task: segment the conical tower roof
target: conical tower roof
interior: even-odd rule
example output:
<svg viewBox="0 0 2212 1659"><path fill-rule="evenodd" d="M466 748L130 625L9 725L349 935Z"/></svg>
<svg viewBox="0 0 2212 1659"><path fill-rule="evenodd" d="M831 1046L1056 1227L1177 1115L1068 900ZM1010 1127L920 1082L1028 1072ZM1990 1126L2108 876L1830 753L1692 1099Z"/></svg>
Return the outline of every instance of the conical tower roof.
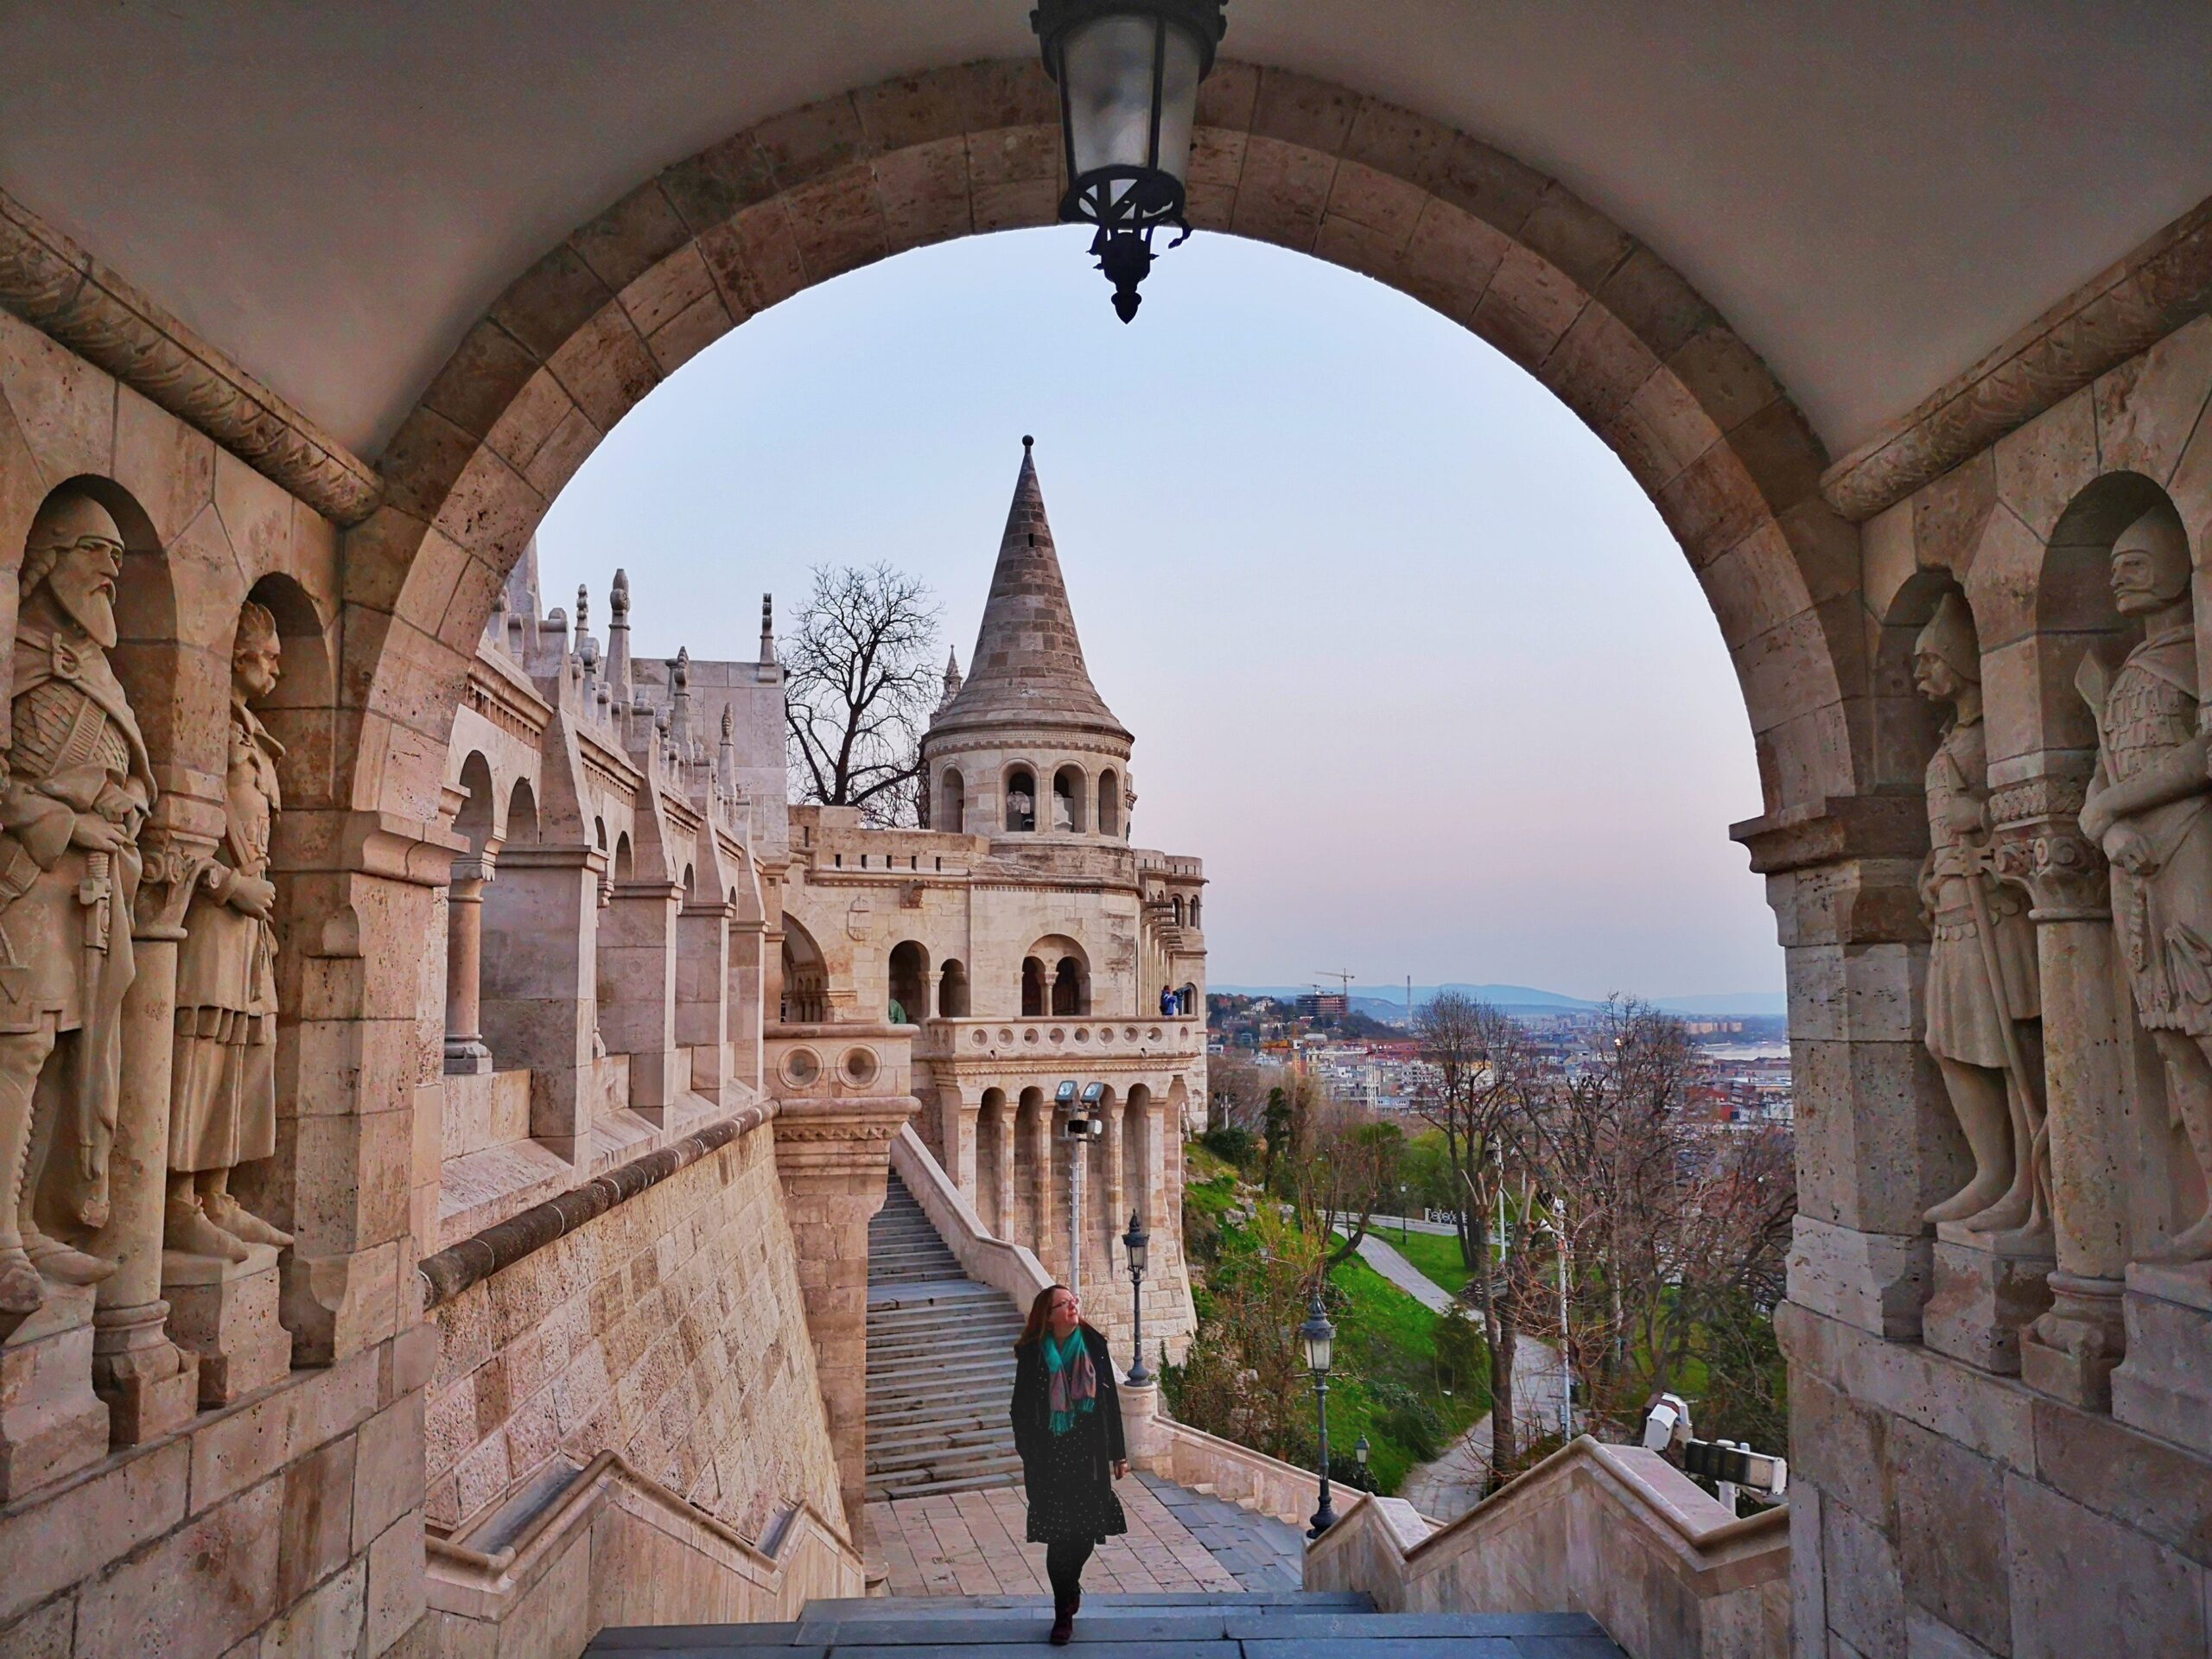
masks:
<svg viewBox="0 0 2212 1659"><path fill-rule="evenodd" d="M1088 674L1044 505L1030 437L1024 436L1024 454L968 675L957 694L934 717L930 735L994 734L1017 740L1023 734L1084 730L1128 743L1130 736L1108 709Z"/></svg>

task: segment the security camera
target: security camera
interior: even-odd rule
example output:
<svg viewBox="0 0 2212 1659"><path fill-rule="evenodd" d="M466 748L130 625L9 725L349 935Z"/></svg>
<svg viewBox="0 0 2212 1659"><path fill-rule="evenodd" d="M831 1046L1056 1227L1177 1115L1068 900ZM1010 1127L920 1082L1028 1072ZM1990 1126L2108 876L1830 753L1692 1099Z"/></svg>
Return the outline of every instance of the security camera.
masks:
<svg viewBox="0 0 2212 1659"><path fill-rule="evenodd" d="M1688 1443L1692 1432L1689 1407L1681 1395L1664 1392L1649 1410L1642 1440L1644 1448L1662 1454L1676 1446Z"/></svg>

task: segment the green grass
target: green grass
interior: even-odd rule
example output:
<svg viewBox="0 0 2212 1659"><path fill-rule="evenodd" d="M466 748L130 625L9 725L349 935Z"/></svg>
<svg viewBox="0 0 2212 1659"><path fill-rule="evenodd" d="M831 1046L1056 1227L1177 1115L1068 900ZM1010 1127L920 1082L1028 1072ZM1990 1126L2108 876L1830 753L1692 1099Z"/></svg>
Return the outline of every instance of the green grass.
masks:
<svg viewBox="0 0 2212 1659"><path fill-rule="evenodd" d="M1457 1236L1409 1232L1402 1239L1395 1230L1379 1225L1370 1227L1370 1234L1395 1249L1427 1277L1449 1293L1459 1295L1471 1280L1471 1274L1462 1262L1460 1248Z"/></svg>
<svg viewBox="0 0 2212 1659"><path fill-rule="evenodd" d="M1406 1419L1425 1407L1438 1420L1434 1451L1439 1451L1489 1409L1485 1378L1459 1378L1452 1395L1443 1395L1434 1363L1437 1316L1355 1257L1332 1269L1330 1282L1344 1300L1332 1316L1339 1331L1332 1390L1332 1457L1341 1465L1350 1463L1350 1449L1364 1432L1371 1445L1370 1468L1381 1491L1395 1492L1410 1468L1434 1452L1414 1442Z"/></svg>

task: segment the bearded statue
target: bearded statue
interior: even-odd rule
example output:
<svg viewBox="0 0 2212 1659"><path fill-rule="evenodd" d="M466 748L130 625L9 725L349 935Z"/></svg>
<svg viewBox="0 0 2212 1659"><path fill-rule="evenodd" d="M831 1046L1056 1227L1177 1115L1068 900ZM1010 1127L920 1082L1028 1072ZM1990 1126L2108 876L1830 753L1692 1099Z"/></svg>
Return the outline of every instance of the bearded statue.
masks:
<svg viewBox="0 0 2212 1659"><path fill-rule="evenodd" d="M107 655L118 639L113 603L124 544L113 518L91 496L72 492L51 497L35 517L20 574L21 601L13 666L13 732L0 798L0 1175L8 1184L0 1209L0 1314L28 1315L44 1303L47 1283L90 1284L109 1275L114 1265L74 1248L57 1235L98 1229L108 1218L108 1167L119 1093L121 1002L134 974L130 925L141 863L135 838L156 795L144 741Z"/></svg>
<svg viewBox="0 0 2212 1659"><path fill-rule="evenodd" d="M244 1208L228 1189L231 1173L238 1165L270 1157L275 1150L276 936L270 918L276 893L267 874L272 832L280 802L276 763L283 750L250 705L273 691L278 681L281 649L274 620L267 608L249 600L242 608L233 649L224 838L190 901L178 963L164 1248L174 1251L243 1262L251 1243L288 1244L291 1236Z"/></svg>

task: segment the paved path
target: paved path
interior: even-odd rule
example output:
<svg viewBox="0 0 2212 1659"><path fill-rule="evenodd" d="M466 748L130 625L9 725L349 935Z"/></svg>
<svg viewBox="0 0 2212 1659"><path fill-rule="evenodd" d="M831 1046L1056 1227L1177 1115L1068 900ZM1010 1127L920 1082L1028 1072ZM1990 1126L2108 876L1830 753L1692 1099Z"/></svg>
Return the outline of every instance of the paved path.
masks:
<svg viewBox="0 0 2212 1659"><path fill-rule="evenodd" d="M1302 1539L1294 1527L1146 1474L1136 1474L1116 1484L1131 1529L1102 1545L1084 1574L1085 1587L1104 1593L1295 1591L1300 1583ZM865 1510L863 1550L888 1570L888 1592L894 1596L1049 1595L1043 1567L1045 1546L1025 1542L1027 1505L1019 1487L868 1503Z"/></svg>
<svg viewBox="0 0 2212 1659"><path fill-rule="evenodd" d="M1396 1495L1433 1520L1449 1522L1475 1508L1488 1487L1492 1451L1492 1414L1485 1414L1435 1459L1409 1470ZM1561 1374L1556 1349L1522 1332L1515 1344L1516 1419L1522 1427L1522 1438L1555 1428L1559 1420Z"/></svg>
<svg viewBox="0 0 2212 1659"><path fill-rule="evenodd" d="M1357 1249L1361 1258L1393 1285L1408 1293L1432 1312L1441 1313L1452 1306L1455 1298L1421 1272L1400 1252L1370 1230L1362 1237Z"/></svg>

